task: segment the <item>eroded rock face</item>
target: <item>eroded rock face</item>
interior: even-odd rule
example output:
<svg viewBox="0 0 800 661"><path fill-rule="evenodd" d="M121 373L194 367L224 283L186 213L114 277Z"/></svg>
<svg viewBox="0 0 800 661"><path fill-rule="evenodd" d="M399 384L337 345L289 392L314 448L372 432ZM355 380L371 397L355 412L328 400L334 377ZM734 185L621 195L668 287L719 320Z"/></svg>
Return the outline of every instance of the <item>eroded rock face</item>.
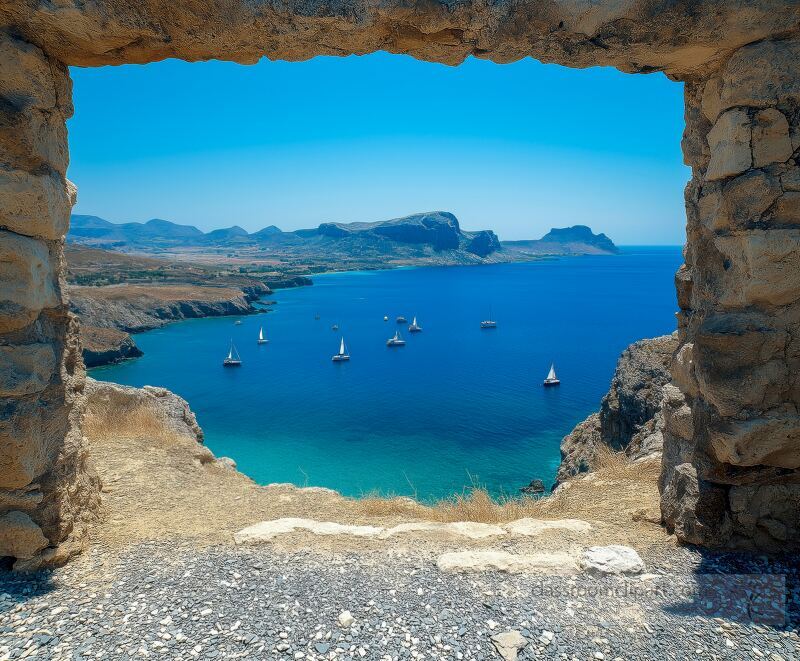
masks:
<svg viewBox="0 0 800 661"><path fill-rule="evenodd" d="M600 411L578 424L572 432L563 439L561 446L562 459L556 480L560 483L576 474L589 471L598 450L604 446L616 451L624 451L634 460L660 452L663 440L662 435L664 424L661 406L665 387L671 380L669 367L678 344L675 334L636 342L629 346L621 355L608 393L603 398Z"/></svg>
<svg viewBox="0 0 800 661"><path fill-rule="evenodd" d="M273 59L302 60L318 55L362 54L380 50L410 54L420 59L456 64L470 55L507 63L526 57L577 67L607 65L631 72L662 70L679 76L699 75L743 46L797 28L798 7L782 0L743 3L738 0L652 2L645 0L588 3L572 0L514 3L459 2L404 3L396 0L379 3L295 3L285 6L230 0L165 3L155 0L124 3L111 1L42 3L31 0L13 0L2 5L0 16L26 39L69 65L95 66L105 64L141 63L173 57L192 61L216 58L252 64L265 55Z"/></svg>
<svg viewBox="0 0 800 661"><path fill-rule="evenodd" d="M666 399L663 467L661 479L662 514L668 527L684 541L713 546L728 546L768 550L786 550L800 548L800 418L797 411L800 404L800 230L796 198L800 127L800 40L793 38L760 41L742 48L707 78L686 85L687 125L684 146L685 161L693 167L693 177L686 190L688 226L684 266L677 279L680 306L679 325L680 348L672 365L674 383L681 388Z"/></svg>
<svg viewBox="0 0 800 661"><path fill-rule="evenodd" d="M72 113L70 81L66 67L33 45L0 31L0 252L0 548L0 555L16 558L16 567L26 569L61 562L82 548L86 524L99 512L99 481L90 466L80 428L85 402L83 392L84 378L74 319L69 311L62 287L62 241L74 199L74 187L66 180L67 154L65 121Z"/></svg>

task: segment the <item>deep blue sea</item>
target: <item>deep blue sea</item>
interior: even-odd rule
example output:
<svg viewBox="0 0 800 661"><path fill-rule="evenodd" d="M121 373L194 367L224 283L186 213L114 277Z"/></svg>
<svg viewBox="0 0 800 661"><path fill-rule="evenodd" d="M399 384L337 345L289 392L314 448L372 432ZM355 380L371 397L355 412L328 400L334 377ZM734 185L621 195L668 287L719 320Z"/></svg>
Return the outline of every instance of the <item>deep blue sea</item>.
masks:
<svg viewBox="0 0 800 661"><path fill-rule="evenodd" d="M233 457L240 469L260 483L282 482L329 487L354 497L371 493L414 495L421 499L444 497L477 483L496 493L514 494L534 477L552 483L558 465L560 439L600 405L621 351L632 341L673 331L676 306L673 276L681 261L680 248L628 247L618 256L589 256L551 259L530 263L464 267L439 267L331 274L315 277L313 287L275 291L272 312L243 318L240 326L228 317L184 321L135 336L145 357L116 366L92 370L93 377L135 386L162 385L188 399L216 455ZM221 367L232 338L245 362L240 369ZM397 315L416 316L424 331L414 335L394 322ZM343 333L352 358L349 363L332 364L331 357L337 350ZM558 388L541 387L552 360L562 383ZM390 350L384 342L400 327L408 345ZM499 328L481 331L479 323L491 310ZM258 329L264 325L270 343L257 346Z"/></svg>

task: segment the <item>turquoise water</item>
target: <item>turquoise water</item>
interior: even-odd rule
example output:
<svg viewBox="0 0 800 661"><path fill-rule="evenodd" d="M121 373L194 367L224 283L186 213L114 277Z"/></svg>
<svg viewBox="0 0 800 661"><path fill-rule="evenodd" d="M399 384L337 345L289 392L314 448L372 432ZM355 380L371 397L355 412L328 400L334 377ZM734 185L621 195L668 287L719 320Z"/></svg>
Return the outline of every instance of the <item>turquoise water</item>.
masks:
<svg viewBox="0 0 800 661"><path fill-rule="evenodd" d="M215 454L233 457L240 469L260 483L281 482L329 487L354 496L375 492L412 495L425 499L447 496L477 482L495 493L512 493L535 477L551 484L558 466L560 439L595 409L609 384L619 353L632 341L669 332L675 329L673 275L681 261L680 248L627 248L621 255L563 258L523 264L412 269L334 274L315 277L313 287L277 291L273 312L244 318L237 327L231 318L189 320L135 336L146 356L124 364L92 371L95 377L128 385L162 385L188 399ZM424 332L411 336L402 325L407 347L388 349L384 341L396 331L396 315L417 316ZM223 369L221 362L233 337L245 364L239 369ZM330 329L337 322L353 359L336 365L329 359L338 349L340 334ZM553 360L563 385L546 389L540 385ZM481 331L479 324L491 307L499 328ZM262 323L271 343L255 344Z"/></svg>

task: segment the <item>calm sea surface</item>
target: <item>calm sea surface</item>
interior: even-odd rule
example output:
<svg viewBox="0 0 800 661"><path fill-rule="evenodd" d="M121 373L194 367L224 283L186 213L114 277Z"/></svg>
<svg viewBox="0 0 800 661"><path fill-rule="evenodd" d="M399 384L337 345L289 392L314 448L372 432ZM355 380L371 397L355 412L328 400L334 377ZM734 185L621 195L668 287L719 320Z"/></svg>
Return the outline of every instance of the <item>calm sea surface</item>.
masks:
<svg viewBox="0 0 800 661"><path fill-rule="evenodd" d="M626 248L619 257L591 256L545 260L534 263L348 273L317 276L312 287L275 292L273 312L244 318L238 327L231 318L189 320L135 336L146 356L121 365L93 370L93 377L135 386L162 385L188 399L206 434L206 443L218 456L232 456L241 470L260 483L280 482L329 487L354 496L373 493L417 495L421 499L444 497L477 482L495 493L512 494L535 477L551 484L558 466L560 439L600 404L620 353L631 341L675 330L673 274L681 262L680 248ZM224 370L221 363L232 337L245 365ZM394 321L397 315L416 316L424 332L412 336ZM343 333L353 359L336 365L331 360ZM540 384L553 360L563 385L546 389ZM384 342L400 327L408 345L390 350ZM491 307L499 328L481 331L479 324ZM256 345L259 326L264 325L270 344Z"/></svg>

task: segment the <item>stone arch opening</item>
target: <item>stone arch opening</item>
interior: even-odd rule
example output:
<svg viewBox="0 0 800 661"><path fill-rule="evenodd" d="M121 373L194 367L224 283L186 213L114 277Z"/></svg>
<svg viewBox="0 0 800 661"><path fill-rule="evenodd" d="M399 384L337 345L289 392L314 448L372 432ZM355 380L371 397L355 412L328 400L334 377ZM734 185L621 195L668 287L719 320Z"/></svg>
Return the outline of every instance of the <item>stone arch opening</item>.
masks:
<svg viewBox="0 0 800 661"><path fill-rule="evenodd" d="M677 273L679 348L673 362L674 384L663 404L667 427L661 481L663 520L682 541L707 545L775 550L800 546L800 389L797 378L800 361L800 77L800 7L773 0L744 5L737 1L654 3L644 0L592 4L565 0L545 4L489 5L480 2L364 5L292 5L280 8L235 0L195 3L64 3L41 5L25 0L15 0L0 9L0 335L0 555L15 557L23 569L64 561L81 546L84 526L99 509L98 481L89 465L81 431L84 379L73 320L64 294L62 244L76 190L66 179L68 152L65 121L73 112L68 67L148 62L171 57L189 60L224 59L250 64L262 56L292 60L382 50L455 65L471 54L504 63L528 56L573 67L605 64L630 73L659 71L686 83L686 127L682 149L694 175L686 188L687 232L685 263Z"/></svg>

